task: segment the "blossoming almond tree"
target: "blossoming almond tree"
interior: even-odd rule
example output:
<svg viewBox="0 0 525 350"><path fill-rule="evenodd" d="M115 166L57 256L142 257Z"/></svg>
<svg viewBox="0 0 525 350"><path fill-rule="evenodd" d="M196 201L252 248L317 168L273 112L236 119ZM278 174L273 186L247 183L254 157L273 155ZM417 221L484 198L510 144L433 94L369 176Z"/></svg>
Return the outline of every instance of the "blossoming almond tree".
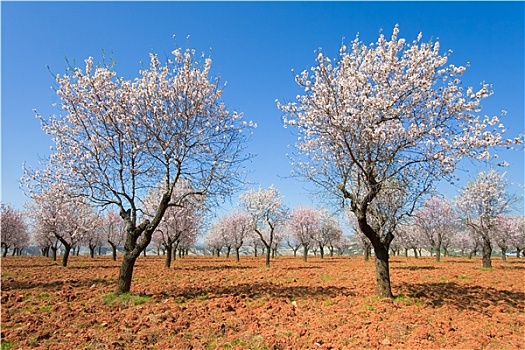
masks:
<svg viewBox="0 0 525 350"><path fill-rule="evenodd" d="M482 241L482 260L483 268L492 268L491 262L492 246L497 234L498 217L506 213L517 198L506 191L507 184L505 177L505 173L501 174L491 168L488 172L482 171L474 181L468 182L465 188L461 189L457 201L457 205L464 217L465 223Z"/></svg>
<svg viewBox="0 0 525 350"><path fill-rule="evenodd" d="M98 222L98 217L84 197L75 196L69 192L65 184L53 182L44 187L38 192L31 192L31 201L28 205L28 212L30 217L33 221L37 231L53 236L64 246L64 253L62 257L62 266L67 266L68 260L72 249L76 247L84 240L88 233L95 230Z"/></svg>
<svg viewBox="0 0 525 350"><path fill-rule="evenodd" d="M317 245L319 249L321 258L324 258L324 251L325 247L329 247L332 241L336 242L342 234L342 230L336 217L326 209L322 209L318 211L319 219L319 230L312 235L313 240ZM331 255L333 255L333 248L331 251Z"/></svg>
<svg viewBox="0 0 525 350"><path fill-rule="evenodd" d="M201 196L207 200L229 195L239 182L242 161L249 157L243 150L247 135L243 130L253 127L250 123L243 122L241 114L228 111L221 99L222 91L218 81L210 77L211 59L199 59L193 50L175 49L172 58L162 65L157 55L151 54L149 68L141 70L138 78L131 80L119 78L111 68L95 66L91 57L86 60L84 69L73 67L66 75L56 75L57 91L64 115L45 118L39 115L43 130L54 138L55 147L49 162L62 169L62 179L74 192L88 197L93 203L104 206L116 206L126 226L124 253L116 288L118 294L130 291L134 265L140 254L149 244L153 233L161 221L167 208L179 204L171 202L173 189L183 179L191 184L189 196ZM148 191L161 183L162 189L152 218L142 217L143 202ZM38 169L32 173L38 178Z"/></svg>
<svg viewBox="0 0 525 350"><path fill-rule="evenodd" d="M513 224L512 225L513 227L511 233L510 242L512 247L516 249L516 258L520 258L521 254L525 249L525 216L515 216L509 218Z"/></svg>
<svg viewBox="0 0 525 350"><path fill-rule="evenodd" d="M438 180L451 177L461 159L468 157L481 160L490 158L488 147L513 142L502 139L503 125L499 125L499 117L479 116L482 101L492 93L488 84L482 84L480 90L464 89L459 78L465 71L466 67L447 64L448 54L440 54L439 42L423 43L421 33L411 44L398 36L400 30L395 26L390 40L381 33L377 42L367 46L356 37L349 47L342 44L338 58L333 61L319 51L314 67L296 76L296 81L305 93L297 96L297 101L284 104L277 102L278 106L284 113L284 125L297 128L299 135L294 162L295 172L319 185L348 204L357 219L359 228L371 242L375 253L377 293L380 297L393 297L390 286L388 250L393 238L392 232L383 236L371 225L369 205L385 190L398 191L403 211L410 212L419 200Z"/></svg>
<svg viewBox="0 0 525 350"><path fill-rule="evenodd" d="M3 249L2 257L6 257L9 249L13 248L13 255L15 255L17 249L23 248L29 241L29 234L27 225L24 220L24 216L21 211L18 210L8 204L0 203L1 210L1 214L0 218L1 222L1 246Z"/></svg>
<svg viewBox="0 0 525 350"><path fill-rule="evenodd" d="M290 214L287 224L288 228L294 237L294 239L302 245L303 249L303 261L307 262L308 251L310 247L314 242L313 238L319 236L320 224L319 211L311 208L303 207L296 207Z"/></svg>
<svg viewBox="0 0 525 350"><path fill-rule="evenodd" d="M236 256L236 261L239 262L240 260L240 249L249 236L252 232L251 219L247 214L239 210L233 210L230 214L222 218L220 221L223 226L224 230L223 232L225 240L229 242L230 246L234 249Z"/></svg>
<svg viewBox="0 0 525 350"><path fill-rule="evenodd" d="M201 217L200 211L203 209L202 196L187 195L193 191L189 182L181 180L175 187L172 193L171 203L177 203L177 205L171 206L167 209L155 232L166 252L165 266L170 269L172 258L176 255L176 251L181 238L191 232L196 231ZM145 211L145 216L154 217L156 211L158 198L162 195L162 186L158 186L157 188L151 191L146 198Z"/></svg>
<svg viewBox="0 0 525 350"><path fill-rule="evenodd" d="M283 203L283 198L277 189L272 186L267 189L260 188L257 190L251 189L239 196L240 207L250 216L252 229L256 234L265 247L266 257L265 266L270 268L270 260L272 249L276 249L275 243L278 239L285 224L288 214L288 209Z"/></svg>
<svg viewBox="0 0 525 350"><path fill-rule="evenodd" d="M432 196L423 202L421 207L414 212L414 224L419 228L419 232L422 236L422 240L426 241L431 247L435 254L436 261L439 263L441 256L442 243L447 240L448 237L455 232L458 222L452 206L447 199L436 196Z"/></svg>
<svg viewBox="0 0 525 350"><path fill-rule="evenodd" d="M113 261L116 261L117 254L117 250L124 240L125 234L125 228L124 223L122 219L118 213L114 210L108 210L102 218L102 229L105 234L105 238L111 247L112 251L112 257Z"/></svg>

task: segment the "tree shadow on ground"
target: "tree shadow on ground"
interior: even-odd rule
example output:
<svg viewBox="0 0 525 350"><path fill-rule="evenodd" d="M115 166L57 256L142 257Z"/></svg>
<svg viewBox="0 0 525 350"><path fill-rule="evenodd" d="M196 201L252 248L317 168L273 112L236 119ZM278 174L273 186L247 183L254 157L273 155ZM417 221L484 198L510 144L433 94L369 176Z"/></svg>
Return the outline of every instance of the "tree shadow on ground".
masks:
<svg viewBox="0 0 525 350"><path fill-rule="evenodd" d="M65 268L73 270L77 269L82 270L87 270L106 269L119 269L117 268L121 265L79 265L75 266L68 266Z"/></svg>
<svg viewBox="0 0 525 350"><path fill-rule="evenodd" d="M509 266L501 265L503 266L499 266L496 268L507 270L525 270L525 266Z"/></svg>
<svg viewBox="0 0 525 350"><path fill-rule="evenodd" d="M392 269L411 270L411 271L424 270L434 270L437 268L433 266L393 266Z"/></svg>
<svg viewBox="0 0 525 350"><path fill-rule="evenodd" d="M309 270L320 269L323 267L317 266L290 266L285 268L287 269L285 270Z"/></svg>
<svg viewBox="0 0 525 350"><path fill-rule="evenodd" d="M466 285L462 285L455 282L443 282L441 283L422 283L414 284L406 283L401 285L399 289L405 296L416 298L422 301L426 301L436 307L440 307L444 305L452 305L461 310L468 310L482 312L488 307L503 304L522 311L525 307L525 293L523 292L497 289L492 287L486 287Z"/></svg>
<svg viewBox="0 0 525 350"><path fill-rule="evenodd" d="M261 282L257 283L242 283L237 285L229 286L216 285L199 288L191 287L178 288L176 287L169 291L162 293L164 297L175 297L187 299L191 299L214 298L228 296L239 296L243 298L249 298L253 299L267 296L268 297L291 299L299 297L325 297L348 296L355 296L354 292L347 288L342 287L328 286L324 287L320 286L315 287L309 286L285 286L268 282Z"/></svg>
<svg viewBox="0 0 525 350"><path fill-rule="evenodd" d="M206 265L184 266L180 266L174 265L171 267L175 269L175 270L198 271L210 271L233 270L243 270L252 269L256 268L254 266L238 265Z"/></svg>
<svg viewBox="0 0 525 350"><path fill-rule="evenodd" d="M66 286L69 286L74 288L81 287L86 287L88 288L94 284L107 286L116 282L114 280L95 278L89 278L87 279L83 279L59 280L42 282L36 281L26 281L12 280L2 281L2 291L11 291L22 290L35 289L39 288L51 291L55 290L59 290Z"/></svg>

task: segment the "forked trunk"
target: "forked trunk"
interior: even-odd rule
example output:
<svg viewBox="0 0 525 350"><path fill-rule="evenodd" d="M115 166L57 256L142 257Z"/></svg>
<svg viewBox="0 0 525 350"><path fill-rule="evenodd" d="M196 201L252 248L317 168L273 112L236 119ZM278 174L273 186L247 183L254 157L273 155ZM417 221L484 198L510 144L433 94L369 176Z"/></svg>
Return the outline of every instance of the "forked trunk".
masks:
<svg viewBox="0 0 525 350"><path fill-rule="evenodd" d="M358 219L359 227L362 233L369 239L371 244L374 249L375 257L376 279L376 286L377 296L381 298L393 298L390 281L389 268L389 251L390 245L394 237L392 232L388 232L382 240L375 230L367 223L365 214Z"/></svg>

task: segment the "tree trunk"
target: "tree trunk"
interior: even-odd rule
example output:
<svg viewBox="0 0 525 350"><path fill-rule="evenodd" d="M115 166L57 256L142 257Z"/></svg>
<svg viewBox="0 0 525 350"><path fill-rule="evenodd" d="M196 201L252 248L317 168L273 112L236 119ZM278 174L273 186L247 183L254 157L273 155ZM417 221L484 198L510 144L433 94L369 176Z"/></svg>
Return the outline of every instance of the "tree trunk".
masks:
<svg viewBox="0 0 525 350"><path fill-rule="evenodd" d="M489 269L492 268L491 259L492 247L489 239L484 237L483 239L482 256L483 268Z"/></svg>
<svg viewBox="0 0 525 350"><path fill-rule="evenodd" d="M54 261L58 260L57 259L57 253L58 247L51 247L52 253L53 262Z"/></svg>
<svg viewBox="0 0 525 350"><path fill-rule="evenodd" d="M271 249L271 247L270 246L266 246L266 254L265 265L268 269L270 266Z"/></svg>
<svg viewBox="0 0 525 350"><path fill-rule="evenodd" d="M68 244L64 244L64 253L62 259L62 266L65 267L67 266L68 260L70 253L71 249L72 249L70 245Z"/></svg>
<svg viewBox="0 0 525 350"><path fill-rule="evenodd" d="M166 252L165 267L167 267L169 269L171 266L173 250L172 243L171 245L169 241L168 244L164 247L166 248Z"/></svg>
<svg viewBox="0 0 525 350"><path fill-rule="evenodd" d="M382 298L393 298L390 281L389 270L389 260L388 249L383 246L374 247L375 257L376 279L376 287L377 295Z"/></svg>
<svg viewBox="0 0 525 350"><path fill-rule="evenodd" d="M441 243L439 239L438 239L435 246L435 250L436 256L435 254L436 262L440 262L441 256Z"/></svg>
<svg viewBox="0 0 525 350"><path fill-rule="evenodd" d="M3 248L4 248L3 254L2 254L4 258L7 256L8 250L8 248L5 244Z"/></svg>
<svg viewBox="0 0 525 350"><path fill-rule="evenodd" d="M391 287L389 271L389 248L394 236L391 232L387 233L383 240L379 236L375 230L367 223L366 214L362 215L357 215L359 227L362 233L369 239L371 244L374 249L375 257L376 281L376 289L378 297L383 298L393 298Z"/></svg>
<svg viewBox="0 0 525 350"><path fill-rule="evenodd" d="M109 241L108 242L110 245L112 249L112 257L113 261L116 261L117 253L117 249L116 245Z"/></svg>
<svg viewBox="0 0 525 350"><path fill-rule="evenodd" d="M303 261L306 262L307 262L308 249L308 245L303 245Z"/></svg>
<svg viewBox="0 0 525 350"><path fill-rule="evenodd" d="M133 257L133 253L125 252L120 270L119 277L117 281L117 287L116 294L120 295L121 294L128 293L130 290L133 273L134 267L137 257Z"/></svg>
<svg viewBox="0 0 525 350"><path fill-rule="evenodd" d="M501 248L502 257L502 261L505 262L507 261L506 254L506 250L505 248Z"/></svg>
<svg viewBox="0 0 525 350"><path fill-rule="evenodd" d="M370 259L371 252L371 248L370 245L366 245L364 249L364 261L369 261Z"/></svg>
<svg viewBox="0 0 525 350"><path fill-rule="evenodd" d="M239 262L240 262L240 247L235 247L236 261Z"/></svg>
<svg viewBox="0 0 525 350"><path fill-rule="evenodd" d="M230 256L231 250L231 246L227 246L226 258L229 258Z"/></svg>
<svg viewBox="0 0 525 350"><path fill-rule="evenodd" d="M324 257L324 246L319 245L321 246L319 246L320 252L320 258L323 259Z"/></svg>
<svg viewBox="0 0 525 350"><path fill-rule="evenodd" d="M89 245L90 254L90 258L94 258L95 250L95 246Z"/></svg>

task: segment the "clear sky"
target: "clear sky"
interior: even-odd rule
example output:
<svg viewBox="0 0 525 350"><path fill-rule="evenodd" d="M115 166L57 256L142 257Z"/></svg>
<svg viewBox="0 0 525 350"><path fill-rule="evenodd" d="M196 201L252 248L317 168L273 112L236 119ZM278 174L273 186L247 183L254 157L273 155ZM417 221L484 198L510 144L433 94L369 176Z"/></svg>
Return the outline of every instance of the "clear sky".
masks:
<svg viewBox="0 0 525 350"><path fill-rule="evenodd" d="M41 130L32 109L46 116L60 112L52 103L60 101L50 87L55 83L47 67L54 73L64 73L67 59L82 66L84 59L91 55L99 62L103 51L112 52L117 64L116 69L119 76L135 78L151 51L166 57L176 47L192 47L198 52L211 53L214 73L227 83L224 99L230 109L243 112L247 120L254 120L259 125L247 149L257 155L248 166L248 181L264 187L274 184L282 193L289 207L317 204L297 179L288 178L291 168L286 154L296 139L291 130L283 128L280 113L274 101L289 102L300 92L294 81L292 69L299 72L314 65L315 50L321 47L328 56L335 57L342 42L349 43L357 33L366 44L376 41L380 28L389 36L395 24L399 24L400 36L412 41L422 31L424 41L439 39L442 51L453 50L449 62L458 65L471 64L462 78L464 85L478 87L481 81L491 83L495 92L483 105L483 114L498 115L503 108L509 113L503 120L511 137L524 132L524 2L195 2L9 2L1 1L1 36L2 200L21 209L27 199L19 188L23 162L36 167L40 158L48 154L51 141ZM500 159L512 164L506 169L512 182L524 184L524 152L505 151L500 153ZM464 164L465 170L459 173L464 181L474 178L478 169L486 169L486 165ZM442 189L451 197L457 193L455 188L443 184Z"/></svg>

